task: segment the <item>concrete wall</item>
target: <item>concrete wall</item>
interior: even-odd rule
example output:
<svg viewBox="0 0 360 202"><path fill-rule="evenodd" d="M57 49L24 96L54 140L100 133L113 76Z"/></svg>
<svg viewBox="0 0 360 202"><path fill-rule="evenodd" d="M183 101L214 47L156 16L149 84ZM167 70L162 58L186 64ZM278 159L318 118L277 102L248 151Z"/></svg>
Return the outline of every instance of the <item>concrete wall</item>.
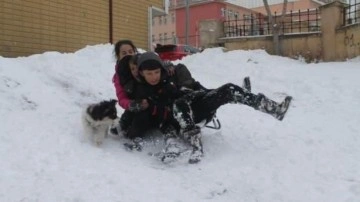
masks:
<svg viewBox="0 0 360 202"><path fill-rule="evenodd" d="M360 23L357 24L342 28L337 31L336 40L336 44L338 44L336 47L336 57L341 59L352 58L356 57L360 55Z"/></svg>
<svg viewBox="0 0 360 202"><path fill-rule="evenodd" d="M75 0L73 1L65 0L0 0L0 56L7 57L27 56L33 54L49 51L70 52L75 51L88 45L92 45L110 42L109 13L109 0ZM139 48L147 49L148 45L148 26L149 22L148 15L148 6L155 6L159 8L163 8L163 0L131 1L133 0L113 0L113 42L124 38L132 39Z"/></svg>
<svg viewBox="0 0 360 202"><path fill-rule="evenodd" d="M283 56L292 57L302 56L309 62L321 60L326 61L340 61L355 57L360 55L360 23L344 27L343 24L343 9L345 4L336 1L334 2L320 7L321 15L321 31L319 32L295 34L286 34L281 37L281 43L280 43ZM251 37L234 37L222 38L220 37L215 40L212 38L208 37L209 41L202 41L205 47L210 47L214 44L222 44L229 50L233 50L242 49L246 50L257 49L264 49L270 54L274 54L274 50L272 40L273 40L272 36L253 36ZM203 21L201 27L204 27L204 31L208 27L212 27L216 29L214 32L218 35L224 36L221 26L212 25L215 23L221 24L221 22L215 22ZM201 33L206 36L210 34L207 33Z"/></svg>
<svg viewBox="0 0 360 202"><path fill-rule="evenodd" d="M223 46L222 42L221 44L218 39L224 35L224 29L223 24L221 20L201 20L199 24L199 33L201 37L200 38L200 42L199 46L205 48Z"/></svg>
<svg viewBox="0 0 360 202"><path fill-rule="evenodd" d="M314 34L309 34L289 35L282 38L281 43L283 55L288 57L295 58L299 56L302 56L306 58L310 57L315 60L321 59L322 50L321 43L321 34L317 33L312 33ZM273 40L272 36L263 36L259 37L248 38L250 37L234 38L224 39L225 47L229 50L237 50L241 49L245 50L262 49L266 50L270 54L274 54L274 52L272 40Z"/></svg>

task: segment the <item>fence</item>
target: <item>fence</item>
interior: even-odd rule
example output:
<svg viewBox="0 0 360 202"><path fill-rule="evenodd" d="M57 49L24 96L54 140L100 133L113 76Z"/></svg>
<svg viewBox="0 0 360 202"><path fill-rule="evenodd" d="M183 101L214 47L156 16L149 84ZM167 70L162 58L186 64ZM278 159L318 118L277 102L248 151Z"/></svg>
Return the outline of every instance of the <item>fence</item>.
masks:
<svg viewBox="0 0 360 202"><path fill-rule="evenodd" d="M344 19L343 23L344 27L345 25L349 25L353 24L360 23L360 0L356 0L354 1L350 1L348 6L344 8L344 12L343 10L344 15L343 19Z"/></svg>
<svg viewBox="0 0 360 202"><path fill-rule="evenodd" d="M243 15L240 19L236 16L235 20L228 20L224 21L224 29L225 37L246 36L268 35L272 34L271 26L268 17L259 13L257 14ZM307 10L291 11L285 14L283 21L280 22L281 18L281 14L274 13L273 19L276 23L280 23L281 27L282 33L297 33L312 32L316 32L320 31L320 18L319 9L309 9Z"/></svg>
<svg viewBox="0 0 360 202"><path fill-rule="evenodd" d="M349 1L349 5L337 0L336 0L319 8L321 12L321 18L318 10L306 11L307 15L300 15L292 13L287 13L286 20L282 21L284 27L283 32L294 33L303 32L299 34L286 34L282 35L280 44L282 55L296 58L300 56L304 57L308 61L334 61L345 60L356 57L360 55L360 11L359 0ZM274 49L273 38L269 35L256 37L223 37L218 39L217 43L223 43L228 50L234 50L243 49L247 50L258 49L263 49L271 54L275 52ZM234 29L239 28L239 24L228 24L231 22L219 22L221 25L222 36L236 35L240 36L238 32L228 31L232 28ZM264 18L262 26L268 26L266 22L266 18ZM224 29L225 25L227 33L223 33ZM250 36L251 30L246 32ZM266 28L263 33L267 32ZM251 25L251 20L249 24ZM255 27L253 22L253 27Z"/></svg>

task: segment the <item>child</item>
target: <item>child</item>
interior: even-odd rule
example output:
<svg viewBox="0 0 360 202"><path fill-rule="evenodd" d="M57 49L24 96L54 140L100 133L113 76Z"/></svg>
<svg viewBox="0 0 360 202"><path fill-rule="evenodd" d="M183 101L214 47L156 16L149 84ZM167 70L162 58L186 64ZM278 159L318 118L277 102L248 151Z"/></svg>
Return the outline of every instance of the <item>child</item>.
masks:
<svg viewBox="0 0 360 202"><path fill-rule="evenodd" d="M247 105L257 110L271 115L279 120L283 120L291 101L291 97L288 95L282 103L277 103L269 99L263 94L256 95L234 84L228 83L216 89L209 90L205 89L197 90L185 90L167 75L160 59L154 52L145 52L138 59L139 78L143 82L136 88L135 97L140 100L145 99L150 103L148 108L135 116L138 121L132 125L130 131L132 131L128 136L137 137L141 137L151 125L159 128L165 133L166 147L163 160L175 157L179 155L175 139L180 136L189 142L192 147L192 153L188 163L196 163L200 161L203 154L200 129L196 124L213 116L216 111L220 106L230 103Z"/></svg>

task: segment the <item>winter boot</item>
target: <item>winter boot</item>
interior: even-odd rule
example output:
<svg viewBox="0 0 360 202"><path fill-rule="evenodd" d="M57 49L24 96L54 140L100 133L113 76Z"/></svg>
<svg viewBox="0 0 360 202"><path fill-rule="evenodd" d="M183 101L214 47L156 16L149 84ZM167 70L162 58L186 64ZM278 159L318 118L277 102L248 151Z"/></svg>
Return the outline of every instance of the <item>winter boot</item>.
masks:
<svg viewBox="0 0 360 202"><path fill-rule="evenodd" d="M202 156L203 156L203 151L201 139L201 131L199 126L195 125L195 126L188 128L183 131L182 132L183 138L189 142L192 147L192 152L189 159L189 163L194 164L192 163L196 163L200 161Z"/></svg>
<svg viewBox="0 0 360 202"><path fill-rule="evenodd" d="M166 145L164 150L163 155L161 159L162 162L166 163L170 162L174 160L178 157L180 156L181 152L181 148L177 145L178 138L177 138L171 137L173 138L168 138L166 141Z"/></svg>
<svg viewBox="0 0 360 202"><path fill-rule="evenodd" d="M184 139L189 142L191 141L191 137L200 133L201 131L200 127L196 125L195 125L191 127L189 127L185 129L181 132Z"/></svg>
<svg viewBox="0 0 360 202"><path fill-rule="evenodd" d="M284 117L289 107L292 98L291 96L287 96L281 104L274 102L276 101L271 100L264 95L263 94L259 94L256 96L256 100L254 103L254 107L255 109L271 115L277 119L281 121Z"/></svg>
<svg viewBox="0 0 360 202"><path fill-rule="evenodd" d="M125 148L130 151L136 150L138 151L142 151L143 146L144 142L143 144L143 139L139 137L135 137L137 138L133 139L131 143L124 143Z"/></svg>
<svg viewBox="0 0 360 202"><path fill-rule="evenodd" d="M203 155L203 150L201 138L201 133L199 132L200 133L191 136L190 139L190 144L192 145L193 149L188 162L191 164L197 163L202 160L201 159Z"/></svg>
<svg viewBox="0 0 360 202"><path fill-rule="evenodd" d="M247 92L251 92L251 87L250 78L249 77L245 77L243 81L243 87Z"/></svg>

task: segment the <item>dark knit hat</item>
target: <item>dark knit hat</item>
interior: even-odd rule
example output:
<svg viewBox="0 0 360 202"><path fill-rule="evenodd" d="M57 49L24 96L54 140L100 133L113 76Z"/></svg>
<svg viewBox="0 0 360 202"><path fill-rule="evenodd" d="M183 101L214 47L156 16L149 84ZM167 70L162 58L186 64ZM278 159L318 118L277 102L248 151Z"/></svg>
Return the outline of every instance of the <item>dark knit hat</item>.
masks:
<svg viewBox="0 0 360 202"><path fill-rule="evenodd" d="M161 60L157 54L153 52L146 52L142 54L141 54L139 58L138 59L138 67L140 71L143 70L154 70L159 68L163 68L163 65Z"/></svg>

